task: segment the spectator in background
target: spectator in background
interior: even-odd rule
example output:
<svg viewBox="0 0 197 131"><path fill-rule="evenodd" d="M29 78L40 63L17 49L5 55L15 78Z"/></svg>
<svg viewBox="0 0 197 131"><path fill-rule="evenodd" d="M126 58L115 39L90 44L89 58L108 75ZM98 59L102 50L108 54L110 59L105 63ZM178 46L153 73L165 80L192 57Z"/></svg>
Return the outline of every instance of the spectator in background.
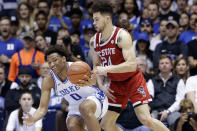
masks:
<svg viewBox="0 0 197 131"><path fill-rule="evenodd" d="M151 129L141 124L141 123L138 119L134 111L134 109L132 103L129 101L127 105L126 109L122 110L118 118L116 123L118 127L119 127L124 131L151 131Z"/></svg>
<svg viewBox="0 0 197 131"><path fill-rule="evenodd" d="M47 15L48 16L49 15L49 11L50 9L49 4L47 0L39 0L38 3L38 8L37 6L38 10L38 13L40 11L44 11Z"/></svg>
<svg viewBox="0 0 197 131"><path fill-rule="evenodd" d="M1 35L0 44L0 62L7 65L6 66L6 67L10 67L9 66L11 59L12 55L17 52L21 50L23 48L23 44L22 41L19 40L13 37L11 33L11 22L9 18L7 17L2 17L0 21L0 31Z"/></svg>
<svg viewBox="0 0 197 131"><path fill-rule="evenodd" d="M36 35L35 39L36 45L36 49L44 53L45 53L45 52L48 48L49 45L46 41L45 37L42 35Z"/></svg>
<svg viewBox="0 0 197 131"><path fill-rule="evenodd" d="M135 29L132 25L131 27L130 24L128 15L127 11L120 11L118 16L117 25L117 26L128 30L128 32L130 32L134 30Z"/></svg>
<svg viewBox="0 0 197 131"><path fill-rule="evenodd" d="M189 41L187 45L188 49L188 59L190 67L190 74L192 75L196 75L197 73L197 39L193 39L195 40L191 40L190 43ZM197 22L196 25L197 27Z"/></svg>
<svg viewBox="0 0 197 131"><path fill-rule="evenodd" d="M168 22L168 21L164 19L162 20L161 20L159 28L159 34L153 37L150 41L150 49L153 53L155 50L156 46L160 43L162 43L165 39L167 35L166 31L167 29L166 30L166 25Z"/></svg>
<svg viewBox="0 0 197 131"><path fill-rule="evenodd" d="M72 45L72 43L70 37L67 37L63 38L59 37L57 41L57 45L59 45L66 50L66 53L68 57L67 61L72 61L72 62L81 60L80 57L81 59L81 55L83 55L83 53L80 46L78 45ZM74 52L73 51L76 46L76 49L75 50L79 50L79 52L76 51L74 55ZM77 56L76 53L77 54L79 54L78 58Z"/></svg>
<svg viewBox="0 0 197 131"><path fill-rule="evenodd" d="M154 118L159 119L159 120L164 122L167 121L169 125L169 126L173 125L177 117L178 118L179 117L177 113L177 112L179 108L179 104L182 99L184 99L185 93L185 85L182 79L181 79L177 76L172 74L173 65L172 60L169 56L165 55L161 55L159 59L159 69L160 73L148 81L147 85L149 92L152 97L153 100L149 105L151 109L151 113Z"/></svg>
<svg viewBox="0 0 197 131"><path fill-rule="evenodd" d="M32 106L34 102L33 97L31 93L27 91L25 91L20 95L19 100L20 108L15 110L10 114L7 125L6 130L7 131L26 131L24 130L33 131L41 131L42 129L42 120L37 121L34 125L30 127L26 127L23 123L22 117L26 117L27 115L27 113L29 113L33 115L33 114L36 110L36 109L32 107Z"/></svg>
<svg viewBox="0 0 197 131"><path fill-rule="evenodd" d="M19 28L17 32L17 36L21 39L22 39L25 32L32 31L34 26L34 21L32 17L32 13L30 8L30 4L29 6L26 2L22 2L18 5L17 12L18 17L17 17L19 21Z"/></svg>
<svg viewBox="0 0 197 131"><path fill-rule="evenodd" d="M180 77L184 82L186 85L186 81L190 75L189 70L189 63L187 59L185 58L180 58L176 60L175 59L174 68L174 74Z"/></svg>
<svg viewBox="0 0 197 131"><path fill-rule="evenodd" d="M185 12L186 10L187 5L188 6L187 2L189 1L187 0L179 0L175 1L177 2L177 12L181 17L181 14Z"/></svg>
<svg viewBox="0 0 197 131"><path fill-rule="evenodd" d="M5 99L5 115L4 128L6 127L8 118L11 112L20 107L19 100L20 95L25 91L28 91L32 93L34 101L33 106L35 108L37 108L39 105L41 93L41 91L37 86L36 84L31 82L32 81L31 72L29 68L25 67L21 68L20 67L19 74L18 78L20 83L17 87L15 87L10 89L7 93Z"/></svg>
<svg viewBox="0 0 197 131"><path fill-rule="evenodd" d="M89 54L90 54L90 49L89 44L90 40L94 35L96 32L93 26L86 26L84 30L84 36L85 44L82 46L81 46L85 59L86 62L92 67L93 67L92 58Z"/></svg>
<svg viewBox="0 0 197 131"><path fill-rule="evenodd" d="M139 16L138 18L140 11L139 13L138 7L136 1L137 0L125 0L123 4L124 9L123 7L123 9L127 11L128 13L130 24L132 27L133 28L135 29L138 25L140 20Z"/></svg>
<svg viewBox="0 0 197 131"><path fill-rule="evenodd" d="M193 13L197 13L197 3L196 3L192 5L190 9L190 13L192 14Z"/></svg>
<svg viewBox="0 0 197 131"><path fill-rule="evenodd" d="M167 40L157 45L155 51L153 53L153 60L154 68L156 69L158 67L158 63L159 57L161 54L165 54L171 57L172 60L176 60L174 59L183 57L186 58L187 56L187 46L182 43L181 41L177 40L178 32L179 25L178 25L176 21L172 20L173 21L170 21L166 24L167 32L166 31L167 35Z"/></svg>
<svg viewBox="0 0 197 131"><path fill-rule="evenodd" d="M143 33L141 32L146 32L148 34L149 38L149 40L151 40L153 36L153 24L151 20L152 19L142 19L140 22L140 32Z"/></svg>
<svg viewBox="0 0 197 131"><path fill-rule="evenodd" d="M160 10L160 15L159 16L161 20L165 19L169 20L173 20L171 19L178 21L179 19L179 15L177 13L173 12L172 12L170 8L173 2L173 0L159 0Z"/></svg>
<svg viewBox="0 0 197 131"><path fill-rule="evenodd" d="M49 30L53 30L51 31L57 32L60 28L64 27L63 28L67 29L71 28L68 26L71 26L70 19L67 17L63 16L62 10L62 6L63 6L62 0L53 0L51 4L51 7L49 15Z"/></svg>
<svg viewBox="0 0 197 131"><path fill-rule="evenodd" d="M31 71L32 79L35 80L37 79L40 74L39 69L40 64L43 64L45 60L44 59L44 53L41 52L35 49L35 45L34 34L33 32L26 32L23 38L24 48L24 49L18 52L13 55L11 60L9 73L8 75L8 79L11 81L18 81L16 80L18 73L19 69L23 67L28 67Z"/></svg>
<svg viewBox="0 0 197 131"><path fill-rule="evenodd" d="M197 113L197 87L196 89L197 85L197 75L196 75L189 77L186 82L186 97L192 101L194 105L194 112Z"/></svg>
<svg viewBox="0 0 197 131"><path fill-rule="evenodd" d="M67 37L70 37L70 34L68 30L64 28L60 28L58 31L58 33L57 38L60 39Z"/></svg>
<svg viewBox="0 0 197 131"><path fill-rule="evenodd" d="M85 61L85 59L81 46L79 44L80 38L80 34L77 30L75 33L74 31L71 35L71 50L74 56L77 57L77 58L82 60Z"/></svg>
<svg viewBox="0 0 197 131"><path fill-rule="evenodd" d="M0 95L1 97L5 97L9 89L10 91L10 88L14 88L14 87L18 86L17 83L11 81L6 78L6 68L1 62L0 64Z"/></svg>
<svg viewBox="0 0 197 131"><path fill-rule="evenodd" d="M145 59L140 57L136 57L137 65L137 66L140 70L140 72L141 70L143 74L146 81L147 83L149 79L153 77L150 75L150 72L147 68L147 63Z"/></svg>
<svg viewBox="0 0 197 131"><path fill-rule="evenodd" d="M81 30L81 23L80 25L82 18L83 15L82 12L79 8L74 8L76 9L72 9L70 13L70 19L72 26L69 30L70 33L74 32L78 32L77 31L81 33L82 35L83 32Z"/></svg>
<svg viewBox="0 0 197 131"><path fill-rule="evenodd" d="M48 17L46 13L44 11L40 11L36 14L35 19L36 17L36 21L38 28L38 29L33 32L37 35L43 35L45 37L46 41L49 45L54 45L56 44L57 34L57 33L48 29L48 20L47 16Z"/></svg>
<svg viewBox="0 0 197 131"><path fill-rule="evenodd" d="M150 44L149 41L149 36L145 33L141 33L138 35L138 39L137 40L135 50L136 48L136 56L139 57L144 58L142 59L146 60L147 66L148 71L152 71L153 69L152 54L152 53L149 49Z"/></svg>
<svg viewBox="0 0 197 131"><path fill-rule="evenodd" d="M148 34L149 38L149 40L151 40L153 36L153 25L152 21L148 18L149 19L141 19L140 23L137 29L133 31L132 32L133 35L135 39L139 39L138 38L139 33L143 33L144 32Z"/></svg>
<svg viewBox="0 0 197 131"><path fill-rule="evenodd" d="M149 17L152 21L153 23L153 29L154 35L157 35L159 32L160 21L159 16L159 6L157 2L152 2L148 5L148 9Z"/></svg>
<svg viewBox="0 0 197 131"><path fill-rule="evenodd" d="M174 131L197 131L197 114L194 114L194 105L190 99L183 99L180 103L180 111L181 115L176 121L174 127Z"/></svg>
<svg viewBox="0 0 197 131"><path fill-rule="evenodd" d="M197 29L196 22L195 22L197 18L197 13L194 13L190 15L190 19L189 23L190 29L180 34L179 39L179 40L185 44L186 44L192 40L196 38L197 38Z"/></svg>
<svg viewBox="0 0 197 131"><path fill-rule="evenodd" d="M18 36L17 37L17 32L19 27L19 23L18 19L14 16L12 16L11 19L11 31L12 37L17 38Z"/></svg>
<svg viewBox="0 0 197 131"><path fill-rule="evenodd" d="M182 12L180 15L179 23L180 27L179 28L180 34L183 32L187 31L189 28L190 17L189 16L186 12ZM179 1L180 1L181 0L179 0Z"/></svg>
<svg viewBox="0 0 197 131"><path fill-rule="evenodd" d="M49 71L49 66L47 62L43 63L40 67L40 76L37 81L37 84L40 89L42 89L42 85L41 87L42 84L42 81L44 78L45 77L48 75Z"/></svg>
<svg viewBox="0 0 197 131"><path fill-rule="evenodd" d="M144 19L148 19L149 17L149 13L148 8L146 8L144 7L142 11L141 17L139 18Z"/></svg>

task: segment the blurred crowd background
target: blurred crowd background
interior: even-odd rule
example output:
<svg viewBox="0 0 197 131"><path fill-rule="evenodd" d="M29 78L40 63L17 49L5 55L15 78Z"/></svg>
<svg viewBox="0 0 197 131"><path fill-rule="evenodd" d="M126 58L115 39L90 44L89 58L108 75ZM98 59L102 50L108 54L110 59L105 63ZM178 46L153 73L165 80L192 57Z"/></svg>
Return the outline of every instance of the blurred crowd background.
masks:
<svg viewBox="0 0 197 131"><path fill-rule="evenodd" d="M76 61L81 60L87 62L92 68L92 58L89 49L89 40L96 33L93 21L91 8L95 0L0 0L0 131L23 131L24 126L21 121L21 116L24 116L26 111L30 109L33 113L38 106L41 94L41 84L43 79L49 72L49 67L45 59L45 52L50 45L58 45L65 49L67 56L67 61ZM133 40L133 47L136 53L138 68L142 71L147 82L147 86L153 100L149 105L152 116L160 120L173 131L197 131L197 116L194 114L197 113L197 0L108 0L112 4L114 16L113 21L114 25L123 28L129 32ZM31 129L33 131L66 131L66 120L68 103L63 100L52 90L48 113L45 118L34 125ZM145 131L151 130L141 125L134 113L132 105L129 101L127 109L122 112L116 124L126 131Z"/></svg>

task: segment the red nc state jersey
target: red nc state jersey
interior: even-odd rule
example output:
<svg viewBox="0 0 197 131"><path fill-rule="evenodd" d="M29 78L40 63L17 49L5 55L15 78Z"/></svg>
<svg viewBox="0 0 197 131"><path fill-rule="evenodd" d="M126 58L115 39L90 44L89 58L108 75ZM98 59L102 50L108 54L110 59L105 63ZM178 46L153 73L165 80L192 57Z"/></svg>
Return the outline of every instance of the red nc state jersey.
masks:
<svg viewBox="0 0 197 131"><path fill-rule="evenodd" d="M100 43L101 39L101 33L96 32L95 37L94 46L95 50L100 57L100 58L102 65L102 66L117 65L122 63L125 62L122 52L122 50L118 47L117 42L118 35L120 31L122 29L118 27L114 27L114 29L109 39L103 43ZM135 74L137 74L138 70L136 72L118 73L107 73L107 74L111 79L113 81L122 81L126 80L131 77Z"/></svg>

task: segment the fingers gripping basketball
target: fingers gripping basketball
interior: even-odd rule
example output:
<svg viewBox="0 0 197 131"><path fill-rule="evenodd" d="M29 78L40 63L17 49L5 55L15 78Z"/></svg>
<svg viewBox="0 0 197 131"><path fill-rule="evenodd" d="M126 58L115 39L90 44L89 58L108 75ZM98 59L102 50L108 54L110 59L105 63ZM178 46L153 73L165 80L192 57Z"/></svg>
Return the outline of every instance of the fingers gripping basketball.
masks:
<svg viewBox="0 0 197 131"><path fill-rule="evenodd" d="M69 66L67 73L68 77L68 78L71 83L76 84L78 83L80 79L83 80L87 80L87 78L83 76L85 76L85 75L89 77L91 76L91 70L90 66L86 63L82 61L78 61L73 63Z"/></svg>

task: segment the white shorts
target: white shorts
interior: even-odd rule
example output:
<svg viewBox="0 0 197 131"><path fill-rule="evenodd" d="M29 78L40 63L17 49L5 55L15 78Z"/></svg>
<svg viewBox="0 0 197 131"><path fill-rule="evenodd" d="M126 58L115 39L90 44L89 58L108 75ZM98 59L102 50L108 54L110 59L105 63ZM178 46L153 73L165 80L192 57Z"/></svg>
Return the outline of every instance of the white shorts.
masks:
<svg viewBox="0 0 197 131"><path fill-rule="evenodd" d="M96 95L92 95L87 97L86 99L88 99L94 101L96 105L96 110L95 115L98 120L100 120L106 113L108 109L108 101L107 96L103 95L105 96L99 94L99 91ZM80 103L79 105L72 106L69 111L68 114L67 120L69 116L77 116L82 117L79 111L79 107Z"/></svg>

